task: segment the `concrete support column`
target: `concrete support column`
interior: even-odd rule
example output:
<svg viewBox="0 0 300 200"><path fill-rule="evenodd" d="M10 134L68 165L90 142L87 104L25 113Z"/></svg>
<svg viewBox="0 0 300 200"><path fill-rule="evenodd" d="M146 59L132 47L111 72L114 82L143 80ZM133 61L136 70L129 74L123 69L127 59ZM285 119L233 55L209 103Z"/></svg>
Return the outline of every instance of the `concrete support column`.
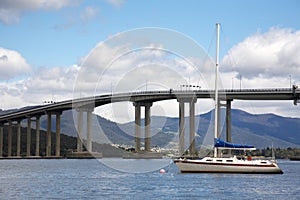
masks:
<svg viewBox="0 0 300 200"><path fill-rule="evenodd" d="M78 133L77 138L77 152L82 152L82 147L83 147L82 143L83 127L83 113L82 109L79 109L78 112L78 122L77 127L78 125L77 129Z"/></svg>
<svg viewBox="0 0 300 200"><path fill-rule="evenodd" d="M179 151L180 155L183 155L185 150L184 139L184 133L185 127L184 129L185 124L184 107L184 102L179 102Z"/></svg>
<svg viewBox="0 0 300 200"><path fill-rule="evenodd" d="M141 150L141 106L138 104L134 103L135 109L135 149L137 152Z"/></svg>
<svg viewBox="0 0 300 200"><path fill-rule="evenodd" d="M136 151L140 151L141 147L141 106L144 106L145 108L145 121L144 125L145 129L145 135L144 139L145 147L145 151L151 151L151 110L152 102L136 102L133 104L135 107L135 143L136 141L135 147Z"/></svg>
<svg viewBox="0 0 300 200"><path fill-rule="evenodd" d="M233 100L227 100L226 105L226 141L228 142L232 142L231 135L231 101ZM231 149L228 149L227 152L229 154L231 154Z"/></svg>
<svg viewBox="0 0 300 200"><path fill-rule="evenodd" d="M47 113L47 138L46 151L46 155L47 157L51 156L51 131L52 133L51 128L51 113Z"/></svg>
<svg viewBox="0 0 300 200"><path fill-rule="evenodd" d="M8 129L8 141L7 139L8 143L8 157L11 157L12 155L12 122L10 119Z"/></svg>
<svg viewBox="0 0 300 200"><path fill-rule="evenodd" d="M56 156L59 157L60 155L60 117L61 113L56 113Z"/></svg>
<svg viewBox="0 0 300 200"><path fill-rule="evenodd" d="M0 127L0 157L3 157L3 124L1 124Z"/></svg>
<svg viewBox="0 0 300 200"><path fill-rule="evenodd" d="M21 146L21 121L18 121L17 124L17 156L19 157L20 156Z"/></svg>
<svg viewBox="0 0 300 200"><path fill-rule="evenodd" d="M193 100L188 104L190 105L189 112L190 115L189 116L190 121L189 119L190 124L189 122L190 128L190 144L189 151L190 155L194 155L195 153L195 101Z"/></svg>
<svg viewBox="0 0 300 200"><path fill-rule="evenodd" d="M35 155L38 156L39 156L40 140L40 116L37 116L36 119L36 148Z"/></svg>
<svg viewBox="0 0 300 200"><path fill-rule="evenodd" d="M227 100L226 105L226 141L228 142L232 142L231 135L231 100Z"/></svg>
<svg viewBox="0 0 300 200"><path fill-rule="evenodd" d="M93 110L89 109L87 111L87 151L92 152L92 135L91 131L92 125L92 111Z"/></svg>
<svg viewBox="0 0 300 200"><path fill-rule="evenodd" d="M31 118L32 117L28 116L27 121L27 144L26 148L27 146L26 150L27 148L26 152L26 156L28 157L32 154L30 154L31 148L30 149L31 145Z"/></svg>
<svg viewBox="0 0 300 200"><path fill-rule="evenodd" d="M150 137L151 139L151 125L150 127L151 119L150 108L152 105L152 103L147 103L145 106L145 151L149 151L151 150L151 146L150 141L151 143Z"/></svg>

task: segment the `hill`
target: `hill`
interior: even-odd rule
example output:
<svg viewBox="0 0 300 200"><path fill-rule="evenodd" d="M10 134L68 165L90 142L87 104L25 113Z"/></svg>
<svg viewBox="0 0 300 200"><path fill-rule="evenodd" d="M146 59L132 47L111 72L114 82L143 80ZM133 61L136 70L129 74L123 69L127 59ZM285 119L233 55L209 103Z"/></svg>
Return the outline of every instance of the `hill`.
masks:
<svg viewBox="0 0 300 200"><path fill-rule="evenodd" d="M271 114L253 114L240 110L232 109L232 141L238 143L251 144L261 149L272 146L279 148L300 147L300 134L296 131L300 129L300 118L289 118ZM100 143L114 143L119 144L134 145L134 122L132 122L121 124L108 120L100 116L94 115L93 118L93 128L94 140ZM152 137L151 141L151 145L161 147L178 145L178 118L165 117L159 116L151 116L151 133ZM211 111L210 112L196 116L195 125L196 123L196 144L202 144L203 141L212 138L213 130L213 115ZM71 110L63 113L62 122L62 133L73 136L77 134ZM225 138L225 111L223 108L221 112L222 138ZM189 140L188 136L189 126L187 117L186 120L186 141ZM144 120L142 118L142 124L144 124Z"/></svg>
<svg viewBox="0 0 300 200"><path fill-rule="evenodd" d="M232 109L232 138L235 143L251 144L260 149L273 146L277 148L289 148L300 147L300 135L297 130L300 130L300 118L289 118L271 114L253 114L240 110ZM106 144L111 143L132 146L134 145L134 122L131 122L123 124L116 123L97 115L93 115L92 128L93 136L93 140L100 144ZM166 147L174 147L178 146L178 118L165 117L159 116L151 116L151 133L152 137L151 142L151 146ZM196 116L196 143L198 146L210 139L212 144L213 124L213 115L211 111L207 113ZM75 123L77 123L76 118L71 111L64 111L61 120L61 133L70 136L76 137L77 133ZM46 130L47 123L45 115L41 119L41 129ZM224 117L221 117L222 133L222 139L225 135L225 128ZM186 119L186 141L189 141L188 134L188 119ZM54 133L55 130L55 118L53 118L52 129ZM221 116L225 116L225 110L221 110ZM26 126L26 120L23 120L24 126ZM86 122L84 121L84 128ZM86 119L85 115L83 118ZM142 119L142 124L144 123Z"/></svg>
<svg viewBox="0 0 300 200"><path fill-rule="evenodd" d="M104 157L121 157L125 151L119 148L114 147L108 144L103 144L93 143L93 151L102 153ZM71 151L76 150L77 146L77 137L68 136L64 134L61 134L61 146L60 156L64 156ZM26 156L27 138L27 128L21 127L21 156ZM46 131L42 130L40 132L40 144L39 146L40 156L46 156ZM17 131L16 127L13 127L12 138L12 156L16 156L17 148ZM3 134L3 156L7 156L7 137L8 127L4 125ZM35 129L31 129L31 156L35 155ZM55 151L56 139L55 134L56 133L52 132L51 141L51 155L55 155Z"/></svg>
<svg viewBox="0 0 300 200"><path fill-rule="evenodd" d="M300 135L297 130L300 130L300 119L296 118L287 118L272 114L262 114L256 115L240 110L232 109L232 139L234 143L251 144L260 149L273 146L279 148L284 148L293 147L300 148ZM171 118L167 117L153 116L151 119L151 127L153 136L153 143L159 146L164 146L173 139L175 143L178 142L178 126L179 122L178 118ZM213 137L213 115L211 111L210 112L196 116L196 144L201 144L208 139ZM225 133L226 129L225 120L225 110L221 109L221 138L225 139ZM186 136L185 140L188 141L189 125L188 119L185 119L186 129ZM122 127L133 127L134 123L130 121L130 123L119 125ZM161 125L163 121L164 125L162 127ZM164 137L164 141L160 139Z"/></svg>

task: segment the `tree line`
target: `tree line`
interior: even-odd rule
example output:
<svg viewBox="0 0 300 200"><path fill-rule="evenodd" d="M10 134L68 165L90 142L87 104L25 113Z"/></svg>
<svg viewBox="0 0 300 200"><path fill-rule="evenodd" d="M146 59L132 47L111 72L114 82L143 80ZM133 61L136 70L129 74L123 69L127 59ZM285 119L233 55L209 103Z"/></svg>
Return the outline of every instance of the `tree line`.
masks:
<svg viewBox="0 0 300 200"><path fill-rule="evenodd" d="M272 150L273 149L268 147L264 149L258 149L254 151L251 152L251 155L255 156L259 156L272 157L272 151L274 151L275 157L279 159L287 159L295 157L299 157L300 159L300 149L298 148L290 148L292 147L284 148L275 148Z"/></svg>

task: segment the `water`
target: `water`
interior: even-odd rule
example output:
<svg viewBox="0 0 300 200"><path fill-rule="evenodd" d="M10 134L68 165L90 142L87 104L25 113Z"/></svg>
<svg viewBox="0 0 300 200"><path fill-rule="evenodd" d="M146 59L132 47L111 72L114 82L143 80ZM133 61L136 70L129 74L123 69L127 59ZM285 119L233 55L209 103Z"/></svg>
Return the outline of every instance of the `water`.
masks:
<svg viewBox="0 0 300 200"><path fill-rule="evenodd" d="M158 170L146 173L126 173L115 170L104 165L100 162L96 160L71 160L64 159L60 160L0 160L0 199L132 199L220 199L300 199L300 162L283 160L278 162L280 166L284 171L283 175L229 174L180 174L176 166L173 164L164 168L169 171L164 174L160 174ZM115 163L118 159L112 159ZM125 162L137 162L134 160Z"/></svg>

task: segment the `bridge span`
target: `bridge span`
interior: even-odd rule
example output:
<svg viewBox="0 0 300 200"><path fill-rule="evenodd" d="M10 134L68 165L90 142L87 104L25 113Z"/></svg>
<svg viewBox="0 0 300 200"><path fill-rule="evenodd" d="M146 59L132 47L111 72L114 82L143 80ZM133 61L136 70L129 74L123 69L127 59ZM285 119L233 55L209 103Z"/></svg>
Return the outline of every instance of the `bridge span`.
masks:
<svg viewBox="0 0 300 200"><path fill-rule="evenodd" d="M77 152L83 152L82 136L83 132L83 112L87 112L87 139L86 149L90 152L93 152L92 143L92 138L91 121L94 108L107 104L118 102L132 102L135 109L135 148L137 152L141 150L141 107L145 107L145 135L144 139L145 147L145 151L150 151L151 147L150 120L151 115L150 112L152 104L159 101L177 99L179 106L179 152L181 156L184 152L184 129L185 125L184 116L185 104L189 104L189 112L190 142L189 152L192 156L196 152L194 139L195 137L195 104L198 99L214 99L214 90L171 90L161 91L147 91L110 94L81 98L52 103L47 105L40 105L27 107L9 112L0 115L0 157L3 157L3 128L6 124L8 128L7 137L7 157L15 156L20 158L21 130L21 121L27 119L26 157L40 156L39 148L40 138L40 117L47 114L47 134L46 157L56 156L60 157L60 120L62 112L66 110L76 109L78 113L78 118L77 129L78 133L77 146ZM231 102L235 100L281 100L292 101L296 106L300 98L300 91L296 85L291 88L257 89L227 89L219 91L219 100L218 105L226 106L226 131L227 141L231 143ZM51 155L51 128L52 124L51 119L52 114L56 116L56 144L55 155ZM33 119L36 123L36 134L35 155L31 155L31 122ZM17 148L16 152L12 152L12 127L17 126Z"/></svg>

